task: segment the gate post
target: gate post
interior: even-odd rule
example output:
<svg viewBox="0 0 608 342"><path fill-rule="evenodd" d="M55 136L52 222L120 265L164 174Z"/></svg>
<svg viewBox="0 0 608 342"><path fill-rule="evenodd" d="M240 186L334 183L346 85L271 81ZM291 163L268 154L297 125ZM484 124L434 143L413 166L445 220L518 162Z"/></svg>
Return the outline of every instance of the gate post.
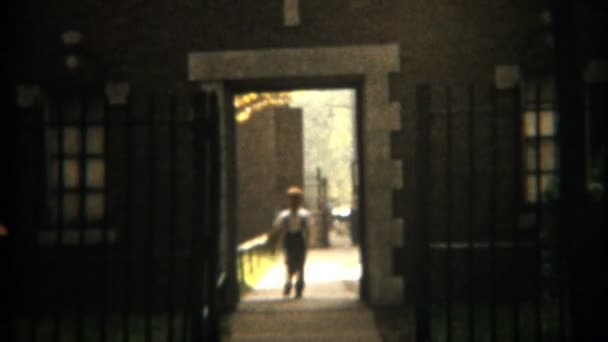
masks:
<svg viewBox="0 0 608 342"><path fill-rule="evenodd" d="M217 285L217 275L218 253L220 184L219 177L219 109L217 96L208 92L194 94L193 103L194 120L193 124L194 136L194 176L193 203L194 207L193 238L191 246L191 272L193 272L193 310L192 315L193 341L219 341L219 325L217 305L218 290Z"/></svg>
<svg viewBox="0 0 608 342"><path fill-rule="evenodd" d="M589 243L598 237L594 237L587 218L589 206L586 185L587 180L586 157L585 111L582 79L575 21L574 1L560 1L554 0L550 2L552 15L552 26L555 44L555 59L558 108L560 115L559 129L560 161L559 242L562 261L562 278L568 282L570 311L572 318L572 340L602 340L601 336L607 334L601 315L594 314L595 309L604 307L598 297L602 294L589 291L600 279L593 278L588 266L596 263L601 264L599 260L592 260L589 254ZM564 304L560 304L560 313L566 312ZM563 277L564 269L568 277Z"/></svg>

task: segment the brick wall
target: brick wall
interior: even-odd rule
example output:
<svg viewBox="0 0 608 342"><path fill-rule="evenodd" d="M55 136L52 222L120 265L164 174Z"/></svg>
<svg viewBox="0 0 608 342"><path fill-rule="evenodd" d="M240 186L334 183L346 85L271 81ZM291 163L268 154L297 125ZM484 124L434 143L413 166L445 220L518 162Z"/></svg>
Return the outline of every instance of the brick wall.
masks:
<svg viewBox="0 0 608 342"><path fill-rule="evenodd" d="M198 51L287 47L374 44L393 42L400 43L402 59L402 76L397 83L408 82L454 80L492 80L493 66L498 63L515 63L528 42L530 32L534 32L539 26L540 5L536 2L516 2L503 0L488 2L469 0L452 3L441 1L400 1L396 0L370 1L360 4L344 0L323 0L301 1L301 25L296 27L283 27L281 0L254 2L227 0L194 1L188 0L174 2L129 0L120 2L63 0L59 4L33 0L26 7L20 30L25 42L24 60L22 72L25 78L51 77L59 72L61 60L57 58L61 53L60 34L67 30L79 30L84 36L82 46L98 69L101 77L122 79L149 84L165 84L170 81L186 79L186 54L190 51Z"/></svg>

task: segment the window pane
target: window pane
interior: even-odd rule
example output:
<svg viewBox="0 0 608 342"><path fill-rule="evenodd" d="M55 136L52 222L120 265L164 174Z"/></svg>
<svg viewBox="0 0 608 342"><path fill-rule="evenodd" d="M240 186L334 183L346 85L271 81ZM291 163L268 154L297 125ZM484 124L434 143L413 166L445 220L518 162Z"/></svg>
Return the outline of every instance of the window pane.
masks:
<svg viewBox="0 0 608 342"><path fill-rule="evenodd" d="M529 202L536 202L537 198L536 177L537 176L529 176L527 177L526 186L526 201Z"/></svg>
<svg viewBox="0 0 608 342"><path fill-rule="evenodd" d="M92 154L100 154L104 152L104 132L103 127L99 126L92 126L87 129L87 153Z"/></svg>
<svg viewBox="0 0 608 342"><path fill-rule="evenodd" d="M63 195L63 220L65 224L79 222L80 216L80 194L76 193L69 193ZM88 194L85 199L86 203L86 215L87 221L99 221L103 219L104 215L104 199L103 194L99 193L94 194ZM49 197L49 213L51 221L55 224L58 222L58 195L56 194Z"/></svg>
<svg viewBox="0 0 608 342"><path fill-rule="evenodd" d="M71 223L78 222L80 215L80 195L77 193L68 193L63 195L63 219L64 223ZM52 222L57 223L59 218L57 217L59 207L58 202L59 196L55 194L50 197L49 202L49 212ZM89 205L87 205L88 210Z"/></svg>
<svg viewBox="0 0 608 342"><path fill-rule="evenodd" d="M541 171L552 171L557 169L556 150L554 141L542 141L541 144L540 155L540 159ZM536 163L537 159L536 152L537 151L535 143L530 143L525 146L525 154L526 158L525 163L525 169L528 171L534 171L538 168Z"/></svg>
<svg viewBox="0 0 608 342"><path fill-rule="evenodd" d="M63 169L64 180L63 178L64 183L64 187L69 188L77 188L80 184L80 166L78 160L74 159L66 159L63 164L64 170Z"/></svg>
<svg viewBox="0 0 608 342"><path fill-rule="evenodd" d="M51 195L48 202L48 208L49 212L48 212L50 220L52 224L56 224L58 221L58 204L57 195Z"/></svg>
<svg viewBox="0 0 608 342"><path fill-rule="evenodd" d="M553 111L543 110L538 113L534 111L530 110L524 113L523 127L525 136L528 137L532 137L537 135L537 129L536 131L537 121L537 117L540 121L540 130L541 136L552 136L556 134L555 127L555 114Z"/></svg>
<svg viewBox="0 0 608 342"><path fill-rule="evenodd" d="M73 222L79 218L80 207L79 194L64 194L63 212L63 216L64 222Z"/></svg>
<svg viewBox="0 0 608 342"><path fill-rule="evenodd" d="M525 84L525 98L527 104L534 104L539 102L541 104L552 104L554 96L553 82L550 80L542 80L544 81L533 82L529 82Z"/></svg>
<svg viewBox="0 0 608 342"><path fill-rule="evenodd" d="M557 169L555 143L551 141L542 141L541 144L541 170L545 171L549 171Z"/></svg>
<svg viewBox="0 0 608 342"><path fill-rule="evenodd" d="M87 177L86 181L87 187L103 187L105 182L105 164L102 158L89 158L87 161L87 167L86 174L87 172Z"/></svg>
<svg viewBox="0 0 608 342"><path fill-rule="evenodd" d="M57 149L58 143L58 130L55 128L48 127L46 130L46 150L50 153L58 153L58 147Z"/></svg>
<svg viewBox="0 0 608 342"><path fill-rule="evenodd" d="M63 135L64 144L63 149L64 147L64 153L75 154L80 153L81 149L81 136L79 127L70 126L66 126L63 131L64 137Z"/></svg>
<svg viewBox="0 0 608 342"><path fill-rule="evenodd" d="M59 180L58 178L59 170L59 164L58 159L51 159L48 166L49 185L50 189L57 189Z"/></svg>
<svg viewBox="0 0 608 342"><path fill-rule="evenodd" d="M544 174L540 176L541 182L540 184L541 188L542 199L545 203L548 198L554 198L557 194L558 188L557 177L552 174ZM532 203L536 202L537 198L537 177L534 175L528 175L526 183L526 201Z"/></svg>
<svg viewBox="0 0 608 342"><path fill-rule="evenodd" d="M104 209L104 202L102 194L89 194L86 198L87 219L90 221L98 221L103 219Z"/></svg>
<svg viewBox="0 0 608 342"><path fill-rule="evenodd" d="M532 171L536 170L536 151L535 144L529 144L525 145L525 170L528 171Z"/></svg>

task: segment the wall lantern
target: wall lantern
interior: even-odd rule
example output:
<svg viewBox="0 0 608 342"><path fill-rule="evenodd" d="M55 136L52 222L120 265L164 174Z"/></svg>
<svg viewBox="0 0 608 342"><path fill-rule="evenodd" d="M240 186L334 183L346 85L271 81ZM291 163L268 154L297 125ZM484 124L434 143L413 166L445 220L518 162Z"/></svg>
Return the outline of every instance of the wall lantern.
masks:
<svg viewBox="0 0 608 342"><path fill-rule="evenodd" d="M61 38L62 44L64 48L64 53L63 57L65 66L70 70L75 70L82 66L83 60L81 50L80 48L83 36L79 31L73 30L69 30L62 33Z"/></svg>

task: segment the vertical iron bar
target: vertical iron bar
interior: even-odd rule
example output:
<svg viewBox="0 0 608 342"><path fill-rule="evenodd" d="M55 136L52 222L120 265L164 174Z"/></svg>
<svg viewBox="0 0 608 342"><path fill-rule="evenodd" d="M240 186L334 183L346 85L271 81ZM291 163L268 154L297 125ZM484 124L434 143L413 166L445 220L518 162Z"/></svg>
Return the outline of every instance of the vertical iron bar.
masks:
<svg viewBox="0 0 608 342"><path fill-rule="evenodd" d="M192 124L193 126L194 142L193 150L194 154L194 164L192 200L193 207L192 222L191 256L189 274L191 288L188 294L189 296L191 324L192 341L202 341L203 331L203 301L205 272L207 272L207 265L205 257L207 252L203 234L207 212L207 208L203 205L205 201L206 184L208 153L207 139L208 129L204 104L207 99L206 93L197 92L193 97L194 120Z"/></svg>
<svg viewBox="0 0 608 342"><path fill-rule="evenodd" d="M126 182L125 207L123 236L124 234L124 243L122 250L124 275L123 282L123 300L121 317L122 321L123 342L130 342L131 327L130 323L131 295L130 289L132 278L132 269L131 265L134 245L132 232L134 227L133 210L133 183L134 179L133 164L133 130L134 122L132 106L129 98L125 107L126 113L126 158L125 162L127 167Z"/></svg>
<svg viewBox="0 0 608 342"><path fill-rule="evenodd" d="M598 299L589 296L586 292L588 285L584 283L584 270L590 260L584 260L586 253L582 238L591 233L587 223L588 195L586 190L587 174L586 163L584 103L582 73L578 46L574 1L561 1L553 0L549 2L552 18L552 29L555 45L554 49L558 108L559 114L560 182L559 191L560 195L558 228L559 232L559 250L562 260L560 283L567 285L560 288L560 319L562 324L566 323L566 311L569 307L572 323L572 340L601 340L601 336L606 337L605 323L602 315L594 314ZM561 341L566 339L566 333L562 328Z"/></svg>
<svg viewBox="0 0 608 342"><path fill-rule="evenodd" d="M201 302L199 306L202 310L201 321L200 336L194 336L198 340L203 341L207 340L210 332L209 326L210 306L210 298L213 294L212 290L214 286L214 275L211 270L213 254L212 248L213 242L211 235L211 187L214 182L211 178L211 172L213 165L211 165L212 156L211 153L211 136L213 132L213 128L211 120L211 110L210 106L211 98L211 93L207 91L203 105L203 110L206 134L201 146L204 146L205 151L204 168L202 187L202 200L201 205L203 209L202 226L203 237L202 244L204 252L202 256L202 262L204 266L201 285Z"/></svg>
<svg viewBox="0 0 608 342"><path fill-rule="evenodd" d="M244 283L245 281L245 269L243 252L239 251L237 255L238 255L238 260L237 258L239 273L240 271L240 277L241 283Z"/></svg>
<svg viewBox="0 0 608 342"><path fill-rule="evenodd" d="M473 226L477 223L475 218L476 212L475 208L476 204L476 181L475 144L475 101L474 86L469 84L468 91L469 104L468 121L469 126L468 129L469 155L469 164L468 201L468 282L469 286L468 301L468 326L469 340L475 341L475 317L473 279L474 279L473 263L474 257L474 245Z"/></svg>
<svg viewBox="0 0 608 342"><path fill-rule="evenodd" d="M417 124L416 149L416 226L414 234L416 238L417 245L414 268L416 290L415 294L416 342L427 342L431 340L429 301L429 271L429 218L429 189L431 189L430 168L430 158L431 148L430 144L431 96L429 85L418 85L416 89Z"/></svg>
<svg viewBox="0 0 608 342"><path fill-rule="evenodd" d="M34 206L33 211L35 215L33 218L34 237L37 238L44 225L48 224L46 206L46 202L49 198L47 192L48 173L46 165L47 152L46 139L47 128L49 124L45 119L44 114L41 108L36 107L29 112L32 117L32 125L35 136L42 137L41 143L38 150L33 153L34 162L41 166L38 169L38 178L35 183L35 193L40 195L34 198L33 204ZM37 300L33 308L28 305L32 312L32 316L30 322L30 334L32 342L38 341L38 327L40 323L40 318L42 310L41 305L42 300ZM31 270L32 274L28 279L34 279L41 276L41 256L39 242L35 240L33 250L33 266ZM27 131L27 126L18 127L22 134ZM14 321L9 321L11 329ZM20 124L27 125L25 122Z"/></svg>
<svg viewBox="0 0 608 342"><path fill-rule="evenodd" d="M188 156L193 159L192 183L191 202L190 243L188 254L188 267L186 277L186 290L183 314L183 318L184 322L182 326L182 342L187 342L188 331L194 330L190 326L195 318L195 304L193 304L194 292L195 287L193 283L195 279L194 275L196 262L195 257L195 252L197 232L196 226L194 222L197 216L195 211L196 207L197 196L196 189L198 172L197 165L198 157L197 144L192 145L193 156ZM200 107L200 96L197 92L190 95L190 108L193 113L193 118L190 126L192 135L195 136L198 134L198 122Z"/></svg>
<svg viewBox="0 0 608 342"><path fill-rule="evenodd" d="M156 202L156 138L155 134L156 126L156 107L154 95L150 95L148 99L148 168L149 172L148 179L148 193L147 232L146 247L145 272L145 285L146 289L145 294L145 342L152 342L152 302L154 297L152 292L153 276L153 265L155 265L155 244L156 222L155 218Z"/></svg>
<svg viewBox="0 0 608 342"><path fill-rule="evenodd" d="M100 320L100 342L106 342L108 334L107 335L108 323L108 292L110 268L109 229L108 213L109 193L107 178L107 156L109 149L109 139L110 125L108 112L110 107L109 106L108 99L104 97L103 102L103 131L103 140L102 161L104 170L103 187L103 198L102 227L103 233L102 237L103 259L103 293L101 301Z"/></svg>
<svg viewBox="0 0 608 342"><path fill-rule="evenodd" d="M83 91L79 94L80 110L80 152L79 159L80 171L79 176L80 180L79 187L79 208L78 247L80 251L84 251L84 236L87 225L87 212L86 208L87 202L87 186L86 182L87 166L87 118L88 102L87 93ZM77 327L77 341L81 342L85 340L84 331L84 303L86 300L87 289L86 280L84 274L85 273L86 261L90 260L88 254L85 258L84 254L78 258L79 275L78 290L78 305L76 321Z"/></svg>
<svg viewBox="0 0 608 342"><path fill-rule="evenodd" d="M512 240L512 304L513 342L518 342L520 339L520 309L519 305L520 263L519 228L519 224L518 219L520 207L521 196L513 196L512 210L511 214ZM521 139L521 108L519 92L515 89L510 95L513 106L513 111L512 115L513 119L513 140L514 144L513 157L515 161L514 166L514 184L520 184L520 179L522 172L520 161L522 152Z"/></svg>
<svg viewBox="0 0 608 342"><path fill-rule="evenodd" d="M212 341L219 340L217 301L217 276L219 235L220 195L220 175L219 118L219 100L216 94L211 94L208 104L209 106L209 153L210 155L208 159L210 171L209 178L210 183L208 193L209 194L208 203L209 208L208 215L209 217L207 230L208 234L209 258L209 271L210 277L208 287L209 292L208 297L208 313L209 311L207 339Z"/></svg>
<svg viewBox="0 0 608 342"><path fill-rule="evenodd" d="M174 282L176 275L175 269L176 257L175 235L177 227L177 201L176 190L177 184L176 180L177 176L176 168L177 164L177 153L178 149L176 141L176 129L177 131L176 121L177 101L175 95L172 95L170 99L170 119L170 138L169 147L170 151L169 178L170 185L169 212L169 240L170 258L169 263L168 304L168 315L169 319L168 326L168 341L173 342L174 336L175 299L174 290Z"/></svg>
<svg viewBox="0 0 608 342"><path fill-rule="evenodd" d="M567 272L569 264L570 255L567 246L569 235L567 231L570 228L562 220L564 214L560 212L565 209L565 200L563 199L562 179L565 175L563 170L564 166L564 159L561 152L563 147L560 145L565 142L561 132L563 123L561 119L562 113L558 103L556 106L558 121L558 129L560 149L559 156L560 169L559 172L560 185L559 192L560 196L559 203L555 209L560 211L556 213L557 225L557 244L556 248L557 258L558 280L558 300L559 342L566 342L567 338L567 322L568 312L566 299L569 294L568 285L571 285L567 275L571 272Z"/></svg>
<svg viewBox="0 0 608 342"><path fill-rule="evenodd" d="M543 202L542 193L542 178L543 176L541 152L542 145L541 106L541 83L537 83L535 87L535 130L536 134L535 139L535 163L536 167L535 172L536 183L535 226L536 231L534 245L535 250L536 276L533 296L535 317L535 324L536 338L537 342L542 341L540 303L540 296L542 289L542 266L540 238L542 221L542 208Z"/></svg>
<svg viewBox="0 0 608 342"><path fill-rule="evenodd" d="M56 193L57 206L56 210L56 219L57 239L55 247L56 250L61 250L63 247L64 223L64 219L63 215L64 211L64 197L65 193L64 182L64 162L65 158L64 145L64 131L65 127L64 118L64 97L58 94L57 93L55 106L57 118L56 125L57 123L57 165L58 171L57 180L57 184L54 184ZM53 332L53 342L60 342L62 337L62 330L61 328L63 319L61 309L58 305L55 312L55 316ZM60 300L64 300L65 289L61 288ZM56 279L57 283L60 280Z"/></svg>
<svg viewBox="0 0 608 342"><path fill-rule="evenodd" d="M490 144L492 149L491 162L490 191L489 197L490 201L489 220L489 232L490 266L490 342L496 342L497 338L497 313L496 292L497 278L496 243L497 207L498 196L497 198L497 186L498 178L497 174L499 149L498 130L497 91L495 87L491 86L490 91L491 95L490 132Z"/></svg>
<svg viewBox="0 0 608 342"><path fill-rule="evenodd" d="M445 224L446 230L446 243L445 273L446 279L445 283L446 309L446 342L452 342L452 288L453 284L452 275L452 235L453 195L452 172L452 147L453 143L452 130L453 121L452 104L453 100L452 95L452 89L448 86L446 89L446 140L447 144L446 163L446 205L445 212L446 220Z"/></svg>

